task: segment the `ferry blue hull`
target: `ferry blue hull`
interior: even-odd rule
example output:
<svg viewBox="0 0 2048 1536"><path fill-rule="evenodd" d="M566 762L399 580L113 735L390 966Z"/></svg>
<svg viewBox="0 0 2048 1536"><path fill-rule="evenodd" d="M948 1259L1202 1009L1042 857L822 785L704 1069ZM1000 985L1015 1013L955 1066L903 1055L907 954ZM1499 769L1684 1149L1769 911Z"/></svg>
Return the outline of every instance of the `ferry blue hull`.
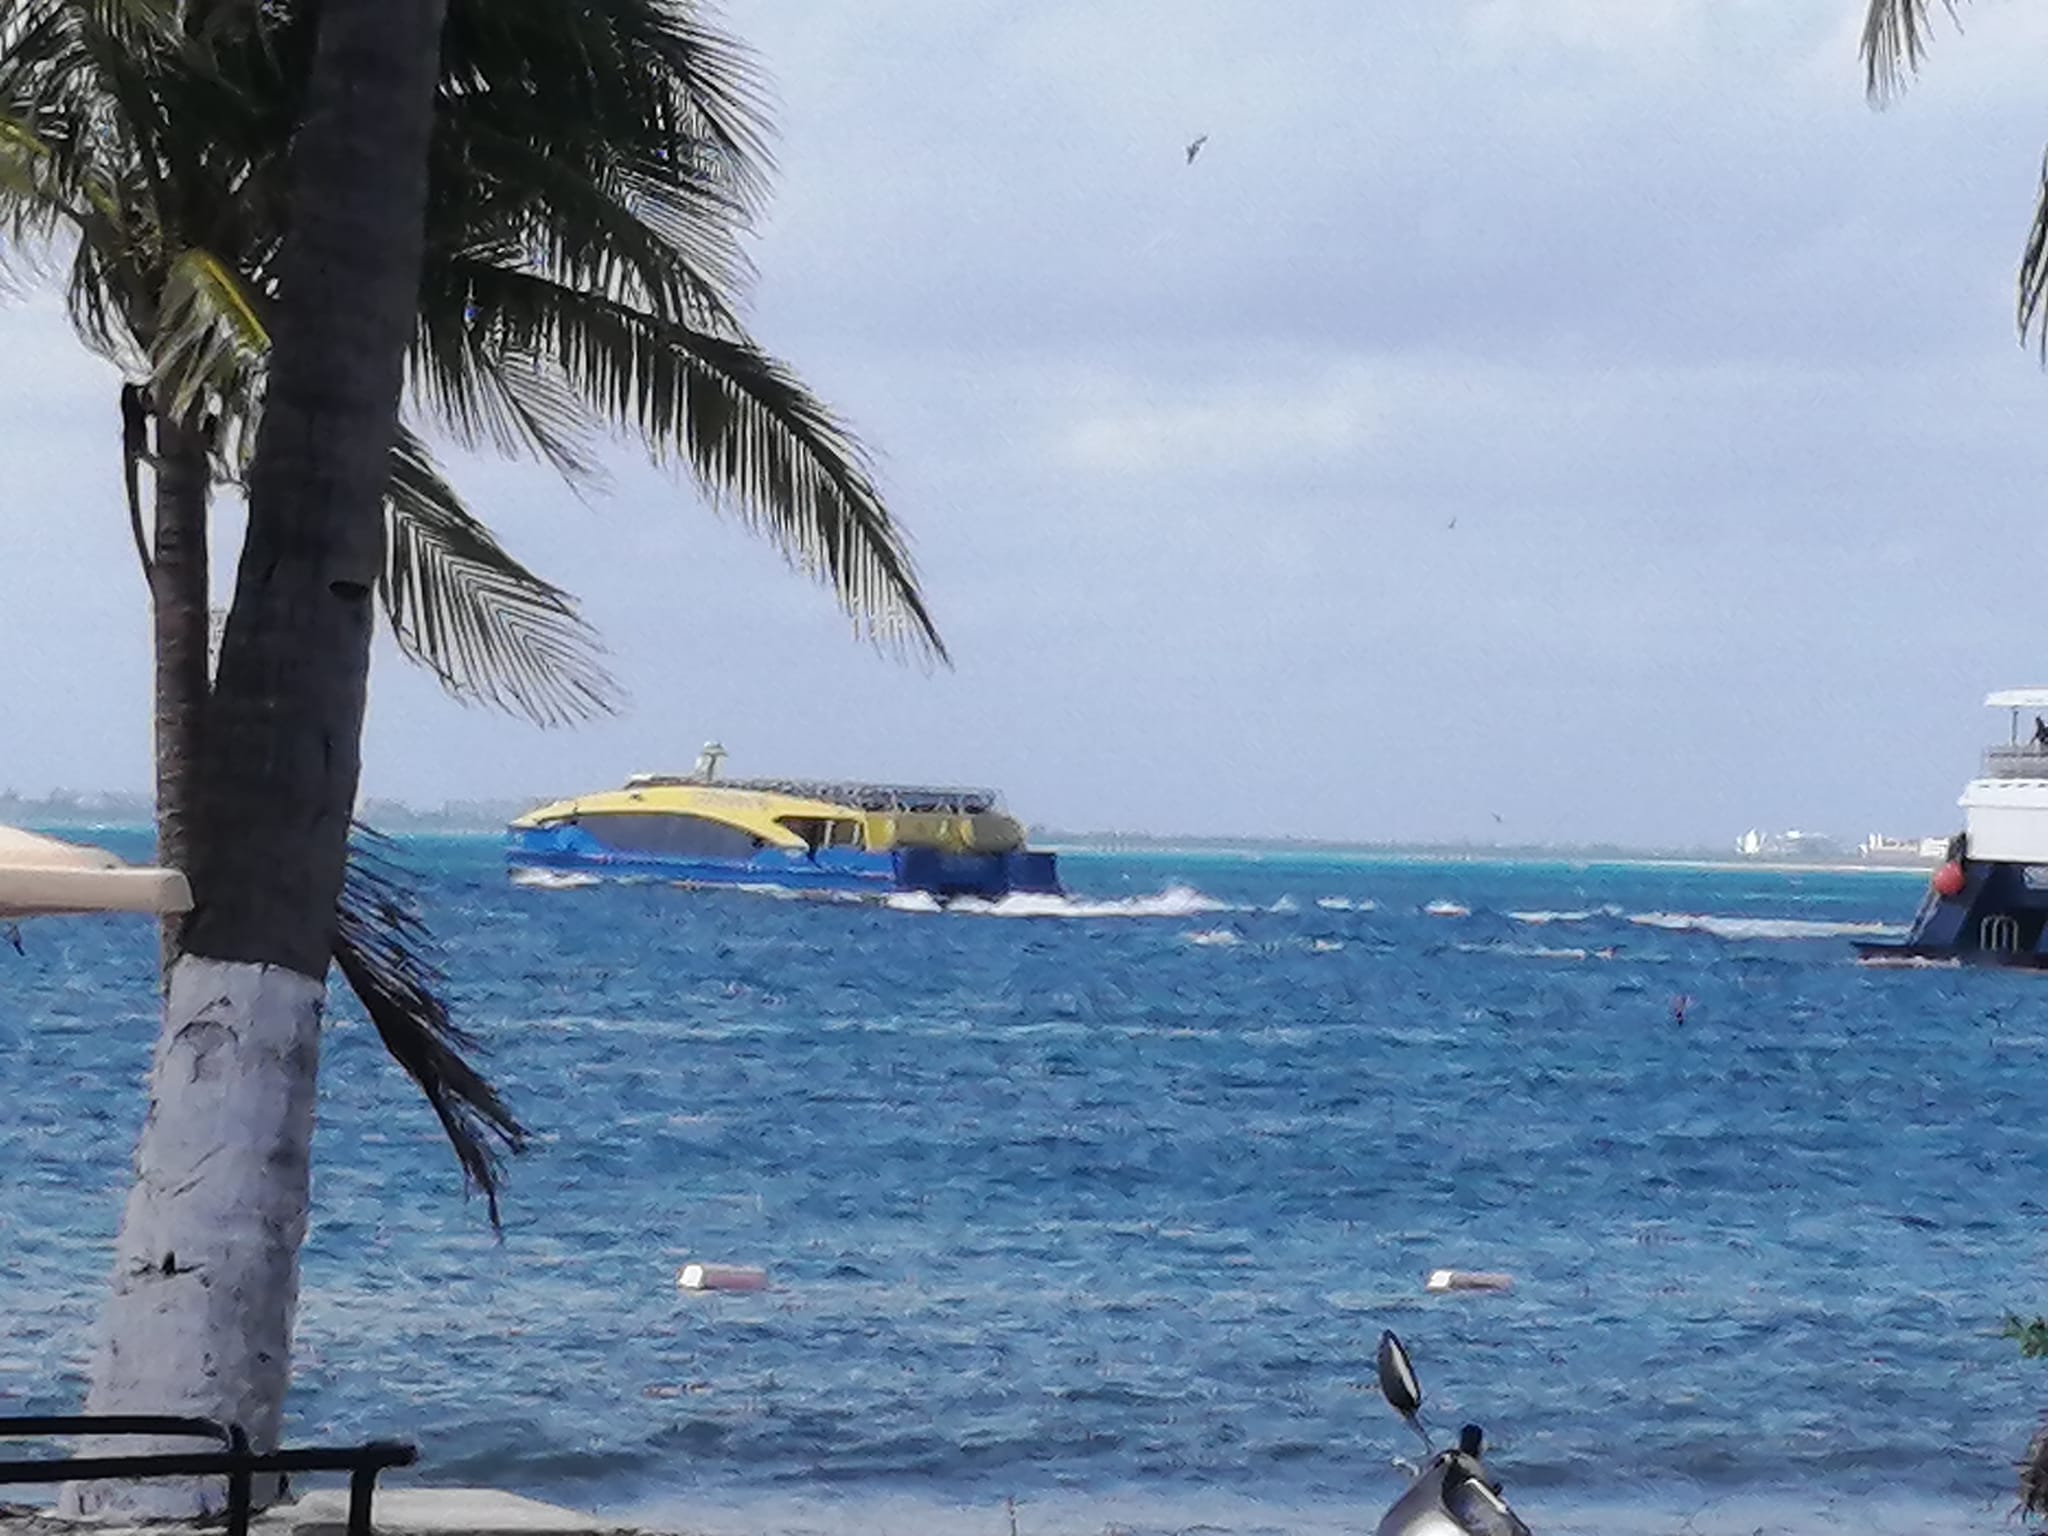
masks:
<svg viewBox="0 0 2048 1536"><path fill-rule="evenodd" d="M921 891L942 899L961 896L995 899L1013 893L1060 894L1054 854L1027 850L1001 854L965 854L913 847L884 853L828 848L809 854L767 848L747 859L718 859L624 850L604 845L576 824L513 830L508 836L507 861L509 868L649 879L704 886L769 886L800 891L875 897Z"/></svg>
<svg viewBox="0 0 2048 1536"><path fill-rule="evenodd" d="M1904 942L1859 942L1857 949L1866 960L1944 961L2048 969L2048 867L1972 859L1965 866L1965 882L1957 895L1945 897L1930 887Z"/></svg>

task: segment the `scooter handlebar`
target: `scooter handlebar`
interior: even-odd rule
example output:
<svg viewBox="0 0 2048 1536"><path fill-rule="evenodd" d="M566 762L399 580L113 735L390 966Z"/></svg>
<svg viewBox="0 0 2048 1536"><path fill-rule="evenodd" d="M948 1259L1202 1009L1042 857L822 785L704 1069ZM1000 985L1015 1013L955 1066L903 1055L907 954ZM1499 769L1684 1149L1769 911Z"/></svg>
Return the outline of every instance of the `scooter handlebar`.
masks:
<svg viewBox="0 0 2048 1536"><path fill-rule="evenodd" d="M1508 1505L1498 1492L1498 1483L1486 1478L1482 1464L1459 1455L1448 1459L1442 1489L1442 1501L1447 1511L1468 1536L1531 1536L1529 1529Z"/></svg>

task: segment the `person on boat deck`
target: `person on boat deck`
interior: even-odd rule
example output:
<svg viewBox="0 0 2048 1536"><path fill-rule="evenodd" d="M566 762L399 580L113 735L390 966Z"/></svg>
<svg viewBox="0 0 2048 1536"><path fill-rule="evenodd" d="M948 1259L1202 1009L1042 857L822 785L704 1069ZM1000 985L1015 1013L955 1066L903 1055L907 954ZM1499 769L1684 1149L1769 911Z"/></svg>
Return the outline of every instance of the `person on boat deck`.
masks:
<svg viewBox="0 0 2048 1536"><path fill-rule="evenodd" d="M2037 714L2031 744L2037 747L2048 748L2048 720Z"/></svg>

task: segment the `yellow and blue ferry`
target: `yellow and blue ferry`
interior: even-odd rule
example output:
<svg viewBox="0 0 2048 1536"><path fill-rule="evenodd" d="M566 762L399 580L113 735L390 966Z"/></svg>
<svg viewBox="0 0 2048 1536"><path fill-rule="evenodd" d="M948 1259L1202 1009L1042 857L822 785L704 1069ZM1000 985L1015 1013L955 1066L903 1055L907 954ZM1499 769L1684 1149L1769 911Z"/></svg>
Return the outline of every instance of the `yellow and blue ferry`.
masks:
<svg viewBox="0 0 2048 1536"><path fill-rule="evenodd" d="M507 856L511 871L579 872L707 886L766 886L819 893L869 895L922 891L940 899L962 896L997 898L1015 892L1059 894L1054 854L1027 848L1024 827L1001 808L997 794L983 789L789 779L720 779L723 748L711 743L688 776L634 774L623 787L542 805L510 823Z"/></svg>

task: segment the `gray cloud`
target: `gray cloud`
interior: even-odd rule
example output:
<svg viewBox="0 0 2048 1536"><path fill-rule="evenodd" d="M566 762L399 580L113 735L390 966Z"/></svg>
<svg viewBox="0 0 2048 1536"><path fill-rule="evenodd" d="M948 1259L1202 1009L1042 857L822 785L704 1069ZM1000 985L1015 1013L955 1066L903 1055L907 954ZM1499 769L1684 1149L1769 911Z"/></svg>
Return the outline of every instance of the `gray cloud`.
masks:
<svg viewBox="0 0 2048 1536"><path fill-rule="evenodd" d="M1836 0L1473 0L1413 7L1092 4L782 3L734 16L773 68L783 103L782 192L759 247L758 326L873 443L961 665L930 677L853 646L825 599L622 451L615 496L584 508L539 471L466 463L463 480L520 550L587 598L637 702L629 718L558 735L456 708L386 657L375 680L368 786L417 797L563 791L686 758L718 734L744 767L997 779L1024 813L1071 824L1407 837L1540 837L1719 840L1754 822L1943 831L1976 742L1978 693L2044 676L2039 489L2048 483L2048 382L2011 335L2010 282L2048 128L2033 78L2048 19L1986 7L1900 106L1879 115L1861 102L1850 10ZM1 780L141 785L148 779L144 623L118 505L104 370L79 361L48 305L0 313L0 529L14 554L0 579L13 670L0 689L14 731Z"/></svg>

